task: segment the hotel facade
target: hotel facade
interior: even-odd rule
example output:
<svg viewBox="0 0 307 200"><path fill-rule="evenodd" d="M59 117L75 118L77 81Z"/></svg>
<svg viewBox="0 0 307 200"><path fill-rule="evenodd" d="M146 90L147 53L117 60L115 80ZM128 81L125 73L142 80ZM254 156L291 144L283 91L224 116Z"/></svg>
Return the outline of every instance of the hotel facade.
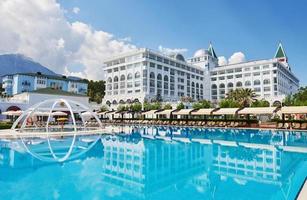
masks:
<svg viewBox="0 0 307 200"><path fill-rule="evenodd" d="M299 79L291 72L291 68L288 63L288 59L281 44L280 43L274 57L270 59L243 62L235 64L219 65L218 58L212 45L210 44L208 49L201 49L195 52L194 56L187 60L180 54L166 55L144 48L134 50L128 53L119 55L105 61L104 65L104 69L106 77L106 94L103 101L110 106L128 103L150 101L159 99L165 102L178 102L182 96L187 96L195 100L207 99L215 103L225 98L229 91L239 88L250 88L256 93L259 99L265 99L271 103L280 102L288 95L295 93L299 87Z"/></svg>
<svg viewBox="0 0 307 200"><path fill-rule="evenodd" d="M51 88L55 90L70 92L75 94L86 95L87 93L88 84L84 80L72 78L69 78L65 76L54 76L42 74L40 72L36 73L21 73L11 74L3 76L2 81L2 86L6 95L12 96L14 95L37 90L44 88Z"/></svg>

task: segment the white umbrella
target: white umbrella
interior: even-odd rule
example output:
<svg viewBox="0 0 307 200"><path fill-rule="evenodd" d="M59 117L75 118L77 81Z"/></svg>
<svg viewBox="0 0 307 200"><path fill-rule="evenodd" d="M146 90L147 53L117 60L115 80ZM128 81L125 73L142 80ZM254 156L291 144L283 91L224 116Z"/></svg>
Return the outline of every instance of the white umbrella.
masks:
<svg viewBox="0 0 307 200"><path fill-rule="evenodd" d="M49 116L49 112L44 112L38 111L33 114L36 116Z"/></svg>
<svg viewBox="0 0 307 200"><path fill-rule="evenodd" d="M60 111L55 111L57 112L53 112L52 115L53 116L67 116L67 113Z"/></svg>
<svg viewBox="0 0 307 200"><path fill-rule="evenodd" d="M7 111L2 113L3 115L14 116L19 116L24 112L20 110L17 111Z"/></svg>
<svg viewBox="0 0 307 200"><path fill-rule="evenodd" d="M92 115L92 113L88 111L81 113L82 116L87 117L91 117ZM94 112L93 111L93 113L94 113Z"/></svg>

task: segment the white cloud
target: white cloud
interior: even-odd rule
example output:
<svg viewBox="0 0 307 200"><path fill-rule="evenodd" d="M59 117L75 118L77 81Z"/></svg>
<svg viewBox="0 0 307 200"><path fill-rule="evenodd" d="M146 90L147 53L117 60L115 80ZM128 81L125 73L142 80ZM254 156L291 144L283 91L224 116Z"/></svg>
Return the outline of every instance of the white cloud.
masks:
<svg viewBox="0 0 307 200"><path fill-rule="evenodd" d="M227 65L227 61L226 57L222 56L221 56L219 57L218 58L218 62L219 66L226 65Z"/></svg>
<svg viewBox="0 0 307 200"><path fill-rule="evenodd" d="M73 13L78 14L80 12L80 8L78 7L74 7L72 10Z"/></svg>
<svg viewBox="0 0 307 200"><path fill-rule="evenodd" d="M245 56L242 52L236 52L228 59L228 63L230 64L234 64L244 62L246 61Z"/></svg>
<svg viewBox="0 0 307 200"><path fill-rule="evenodd" d="M159 51L165 54L169 55L178 53L182 54L188 51L187 50L186 48L176 48L174 49L163 47L161 44L158 48Z"/></svg>
<svg viewBox="0 0 307 200"><path fill-rule="evenodd" d="M73 22L69 22L65 16L65 10L54 0L0 0L0 18L6 20L0 20L0 54L7 53L19 53L30 57L58 73L73 74L77 74L90 79L94 79L98 80L103 78L103 71L102 67L104 59L118 53L126 52L136 47L124 41L117 39L111 34L100 30L96 30L87 24L77 21ZM73 73L69 71L70 67L76 63L80 63L82 66L78 72L75 68Z"/></svg>

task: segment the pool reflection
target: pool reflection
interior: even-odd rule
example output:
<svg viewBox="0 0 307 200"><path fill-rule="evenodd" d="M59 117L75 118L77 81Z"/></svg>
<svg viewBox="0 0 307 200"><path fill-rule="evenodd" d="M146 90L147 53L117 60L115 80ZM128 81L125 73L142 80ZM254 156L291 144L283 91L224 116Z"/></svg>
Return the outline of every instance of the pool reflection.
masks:
<svg viewBox="0 0 307 200"><path fill-rule="evenodd" d="M117 130L119 135L115 136L111 135L102 136L100 142L91 147L86 153L70 162L76 167L56 168L62 173L78 168L73 173L80 173L86 169L88 174L79 178L63 175L59 178L65 178L67 182L81 185L85 183L95 182L95 186L84 186L88 195L95 194L98 198L127 199L230 199L294 199L300 185L306 176L305 170L307 166L306 132L295 132L243 130L209 129L198 129L155 127L146 128L142 127L122 127ZM23 176L33 174L33 178L43 167L52 167L52 165L36 159L23 153L3 145L0 151L0 174L7 174L12 176L0 176L0 185L9 182L21 181ZM83 190L70 188L76 194Z"/></svg>

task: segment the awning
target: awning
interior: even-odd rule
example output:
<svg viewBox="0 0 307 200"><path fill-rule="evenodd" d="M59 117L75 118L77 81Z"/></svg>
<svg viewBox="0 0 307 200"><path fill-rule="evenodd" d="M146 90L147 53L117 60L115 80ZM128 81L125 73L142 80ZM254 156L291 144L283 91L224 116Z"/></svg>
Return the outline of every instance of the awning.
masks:
<svg viewBox="0 0 307 200"><path fill-rule="evenodd" d="M116 113L116 111L115 111L109 111L104 114L111 115Z"/></svg>
<svg viewBox="0 0 307 200"><path fill-rule="evenodd" d="M157 114L155 113L159 110L148 110L150 111L143 112L142 115L150 115Z"/></svg>
<svg viewBox="0 0 307 200"><path fill-rule="evenodd" d="M100 116L108 113L110 111L106 111L102 112L98 112L97 115Z"/></svg>
<svg viewBox="0 0 307 200"><path fill-rule="evenodd" d="M204 109L201 109L191 112L191 115L211 115L212 111L216 109L214 108L208 108Z"/></svg>
<svg viewBox="0 0 307 200"><path fill-rule="evenodd" d="M289 106L287 107L282 107L281 109L281 113L284 114L307 114L307 106Z"/></svg>
<svg viewBox="0 0 307 200"><path fill-rule="evenodd" d="M272 114L276 111L277 107L248 107L238 111L238 114L251 114L255 115L268 114Z"/></svg>
<svg viewBox="0 0 307 200"><path fill-rule="evenodd" d="M182 110L175 111L171 114L175 115L190 115L190 112L194 110L195 109L180 109Z"/></svg>
<svg viewBox="0 0 307 200"><path fill-rule="evenodd" d="M213 112L212 114L215 115L235 115L236 113L239 109L240 108L221 108L218 110Z"/></svg>
<svg viewBox="0 0 307 200"><path fill-rule="evenodd" d="M174 109L169 109L167 110L163 110L159 112L158 112L154 114L163 115L169 115L174 111L176 110Z"/></svg>

